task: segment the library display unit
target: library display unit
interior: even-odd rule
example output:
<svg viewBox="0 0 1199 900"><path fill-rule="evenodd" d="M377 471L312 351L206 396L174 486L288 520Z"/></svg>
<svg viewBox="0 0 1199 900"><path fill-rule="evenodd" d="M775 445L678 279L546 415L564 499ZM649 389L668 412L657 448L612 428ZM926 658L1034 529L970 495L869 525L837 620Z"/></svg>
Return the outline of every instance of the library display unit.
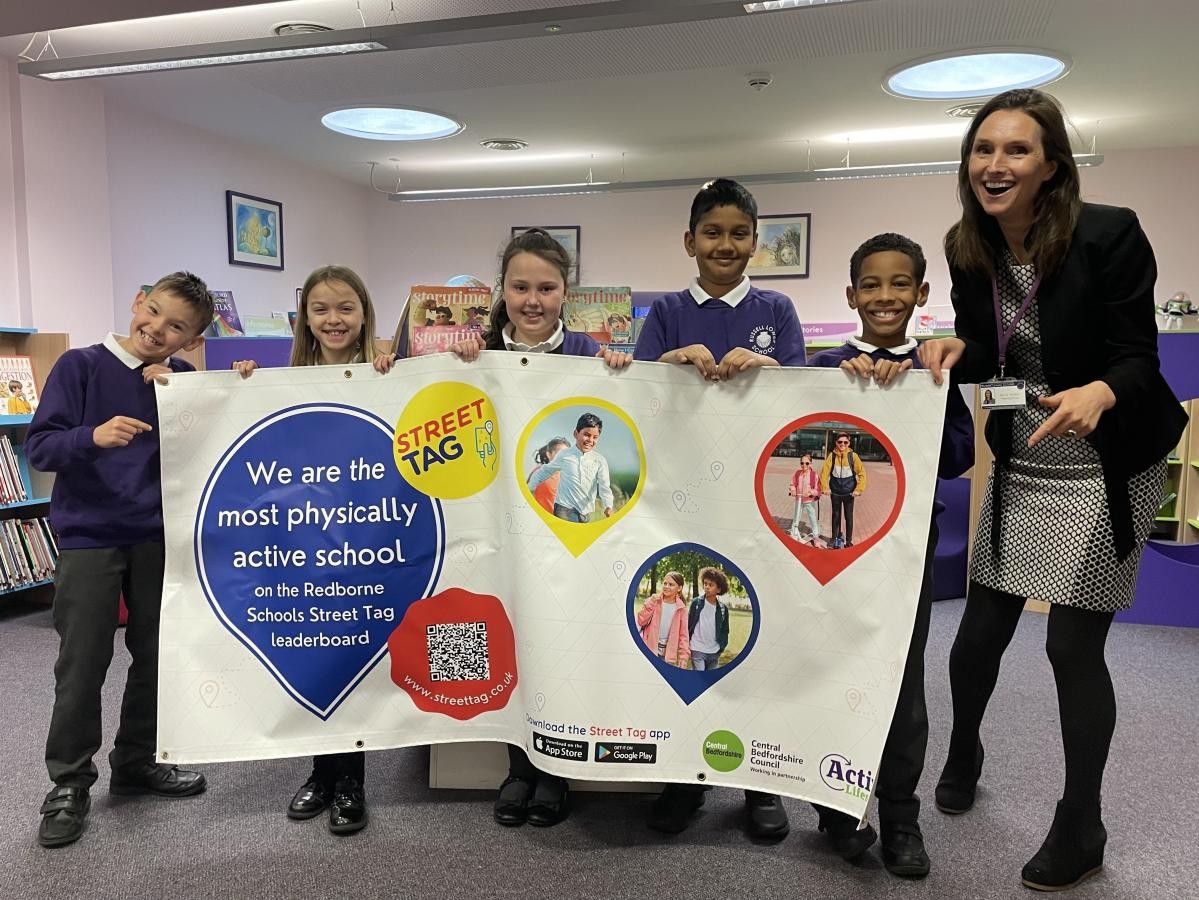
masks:
<svg viewBox="0 0 1199 900"><path fill-rule="evenodd" d="M17 594L27 598L49 599L58 550L46 519L53 476L30 469L22 447L32 413L9 414L7 403L0 410L0 562L0 603ZM47 376L55 361L69 346L69 336L61 333L40 333L31 328L0 328L0 357L27 357L31 364L36 393L40 397Z"/></svg>

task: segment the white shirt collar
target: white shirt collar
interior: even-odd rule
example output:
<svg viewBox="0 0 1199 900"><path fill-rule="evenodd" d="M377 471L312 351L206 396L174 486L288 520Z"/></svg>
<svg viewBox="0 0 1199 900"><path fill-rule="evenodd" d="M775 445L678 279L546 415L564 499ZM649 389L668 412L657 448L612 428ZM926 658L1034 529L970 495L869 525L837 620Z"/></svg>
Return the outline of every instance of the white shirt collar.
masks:
<svg viewBox="0 0 1199 900"><path fill-rule="evenodd" d="M130 369L137 369L148 364L125 349L120 343L115 333L109 333L102 343L104 347L108 350ZM169 367L171 361L169 357L160 363Z"/></svg>
<svg viewBox="0 0 1199 900"><path fill-rule="evenodd" d="M871 353L880 349L885 349L886 351L895 355L904 355L918 348L918 342L913 338L909 338L902 344L894 347L884 348L880 348L866 342L856 336L847 340L850 344L866 353Z"/></svg>
<svg viewBox="0 0 1199 900"><path fill-rule="evenodd" d="M700 305L710 299L718 299L735 308L749 293L751 286L749 276L743 276L741 282L728 293L722 297L714 298L699 286L698 278L693 278L688 289L696 303Z"/></svg>
<svg viewBox="0 0 1199 900"><path fill-rule="evenodd" d="M522 352L545 353L552 352L564 343L564 325L559 319L553 334L546 340L535 345L530 345L517 341L514 336L515 330L513 323L509 322L502 331L502 338L506 349Z"/></svg>

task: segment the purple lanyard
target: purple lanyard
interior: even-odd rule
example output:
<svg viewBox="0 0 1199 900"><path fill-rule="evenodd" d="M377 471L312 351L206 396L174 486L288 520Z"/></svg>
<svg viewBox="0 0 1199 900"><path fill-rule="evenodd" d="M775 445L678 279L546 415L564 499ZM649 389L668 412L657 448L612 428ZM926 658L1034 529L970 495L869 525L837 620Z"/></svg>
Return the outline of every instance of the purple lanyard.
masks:
<svg viewBox="0 0 1199 900"><path fill-rule="evenodd" d="M1032 305L1041 282L1041 276L1037 275L1029 291L1021 303L1008 328L1004 330L1002 322L1002 310L997 281L993 276L992 281L992 287L998 342L999 377L1003 378L1005 374L1006 352L1009 343L1016 330L1017 326Z"/></svg>

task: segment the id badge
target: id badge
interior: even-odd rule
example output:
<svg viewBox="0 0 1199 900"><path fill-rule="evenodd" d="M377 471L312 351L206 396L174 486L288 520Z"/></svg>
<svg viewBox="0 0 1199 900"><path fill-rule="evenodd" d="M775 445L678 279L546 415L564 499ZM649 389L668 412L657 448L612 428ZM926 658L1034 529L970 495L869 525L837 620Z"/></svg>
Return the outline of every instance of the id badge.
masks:
<svg viewBox="0 0 1199 900"><path fill-rule="evenodd" d="M1023 409L1026 405L1026 384L1024 380L1004 378L980 383L979 388L982 408L989 410L1012 410Z"/></svg>

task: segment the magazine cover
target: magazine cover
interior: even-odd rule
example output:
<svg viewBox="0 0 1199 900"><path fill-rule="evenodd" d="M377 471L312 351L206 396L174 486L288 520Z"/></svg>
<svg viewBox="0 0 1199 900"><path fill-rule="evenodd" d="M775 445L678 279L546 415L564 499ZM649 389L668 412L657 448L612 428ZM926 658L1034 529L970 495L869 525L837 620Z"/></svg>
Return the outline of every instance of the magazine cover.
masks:
<svg viewBox="0 0 1199 900"><path fill-rule="evenodd" d="M415 357L444 351L452 344L465 339L471 335L481 335L485 330L492 300L492 292L489 288L476 286L418 286L411 287L409 299L409 355Z"/></svg>
<svg viewBox="0 0 1199 900"><path fill-rule="evenodd" d="M206 336L219 337L239 336L244 335L244 329L238 314L232 291L211 290L214 301L214 318L212 323L206 331Z"/></svg>
<svg viewBox="0 0 1199 900"><path fill-rule="evenodd" d="M38 398L31 357L27 356L0 356L0 386L2 402L0 406L0 414L9 415L28 415L37 410Z"/></svg>
<svg viewBox="0 0 1199 900"><path fill-rule="evenodd" d="M568 291L564 303L566 327L571 331L585 332L602 344L629 344L632 340L632 292L628 286L620 287L571 287Z"/></svg>

